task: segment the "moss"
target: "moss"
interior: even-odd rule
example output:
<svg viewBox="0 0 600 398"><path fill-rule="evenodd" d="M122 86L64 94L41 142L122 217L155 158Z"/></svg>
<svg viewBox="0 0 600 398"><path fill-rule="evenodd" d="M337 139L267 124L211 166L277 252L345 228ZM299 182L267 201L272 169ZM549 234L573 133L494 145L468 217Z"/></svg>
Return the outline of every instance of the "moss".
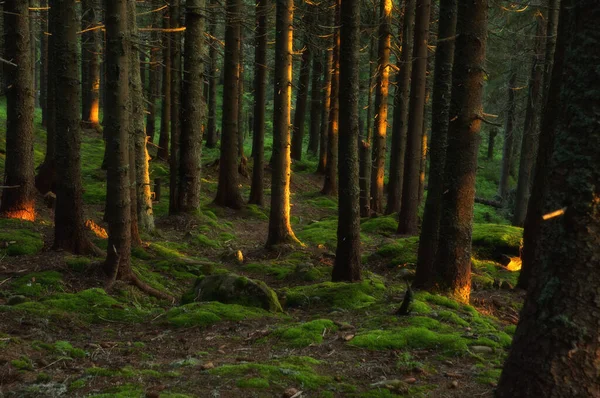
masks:
<svg viewBox="0 0 600 398"><path fill-rule="evenodd" d="M337 202L331 198L326 196L322 196L316 198L307 200L307 204L313 207L322 208L326 209L337 210L338 206Z"/></svg>
<svg viewBox="0 0 600 398"><path fill-rule="evenodd" d="M412 313L417 314L430 314L432 311L431 307L424 302L419 300L415 299L412 304Z"/></svg>
<svg viewBox="0 0 600 398"><path fill-rule="evenodd" d="M246 379L240 379L236 384L238 387L243 388L269 388L270 386L269 382L267 379L261 378L250 378Z"/></svg>
<svg viewBox="0 0 600 398"><path fill-rule="evenodd" d="M336 331L337 327L331 320L325 319L320 319L298 324L295 326L281 328L275 331L274 335L279 337L288 344L294 347L304 347L315 344L320 344L323 340L323 336L326 330L332 331Z"/></svg>
<svg viewBox="0 0 600 398"><path fill-rule="evenodd" d="M429 330L437 330L441 329L442 325L439 321L436 320L428 317L418 316L414 316L416 317L410 317L409 320L409 324L416 327L421 327L425 328Z"/></svg>
<svg viewBox="0 0 600 398"><path fill-rule="evenodd" d="M514 335L516 331L517 326L515 325L509 325L504 328L505 333L506 333L511 336L515 336Z"/></svg>
<svg viewBox="0 0 600 398"><path fill-rule="evenodd" d="M219 242L209 238L205 235L203 234L199 234L194 237L194 242L197 246L201 247L210 248L218 248L222 246Z"/></svg>
<svg viewBox="0 0 600 398"><path fill-rule="evenodd" d="M131 384L125 384L123 385L117 386L109 388L105 393L96 394L88 396L90 398L134 398L141 397L145 396L144 387L139 385ZM163 396L163 394L160 395Z"/></svg>
<svg viewBox="0 0 600 398"><path fill-rule="evenodd" d="M153 369L138 369L128 366L118 369L111 369L100 367L92 367L85 370L85 375L100 377L122 377L127 378L140 377L163 378L173 378L181 375L177 372L160 372Z"/></svg>
<svg viewBox="0 0 600 398"><path fill-rule="evenodd" d="M225 304L217 302L206 302L204 303L192 303L173 308L167 312L167 319L170 324L177 327L206 326L216 323L222 320L230 320L235 321L272 316L269 312L258 308L244 306L236 304Z"/></svg>
<svg viewBox="0 0 600 398"><path fill-rule="evenodd" d="M503 369L485 369L477 373L476 378L477 382L488 385L492 384L496 385L500 377L502 370Z"/></svg>
<svg viewBox="0 0 600 398"><path fill-rule="evenodd" d="M74 348L69 342L65 341L57 341L54 345L54 350L59 354L68 356L72 358L83 358L88 354L83 350L78 348Z"/></svg>
<svg viewBox="0 0 600 398"><path fill-rule="evenodd" d="M148 260L152 259L152 255L147 252L144 248L140 247L132 247L131 252L132 256L139 259L144 260Z"/></svg>
<svg viewBox="0 0 600 398"><path fill-rule="evenodd" d="M302 242L317 245L324 245L331 249L336 248L337 236L337 218L333 218L317 222L314 222L306 226L300 231L296 235Z"/></svg>
<svg viewBox="0 0 600 398"><path fill-rule="evenodd" d="M219 234L219 239L222 241L226 243L228 242L236 239L236 235L227 232L223 232Z"/></svg>
<svg viewBox="0 0 600 398"><path fill-rule="evenodd" d="M398 354L398 360L396 366L400 371L405 372L411 371L416 368L423 368L424 364L416 360L415 360L411 354L407 352L402 352Z"/></svg>
<svg viewBox="0 0 600 398"><path fill-rule="evenodd" d="M0 242L7 242L8 246L5 248L0 248L0 255L5 254L9 256L28 255L36 254L42 250L44 243L41 234L27 229L17 228L13 229L9 226L5 225L17 225L13 223L3 223L2 228L0 231ZM21 225L26 225L23 221Z"/></svg>
<svg viewBox="0 0 600 398"><path fill-rule="evenodd" d="M56 271L45 271L41 272L31 273L23 276L15 280L12 284L13 291L17 294L32 297L38 297L45 293L61 288L63 283L62 280L62 274Z"/></svg>
<svg viewBox="0 0 600 398"><path fill-rule="evenodd" d="M268 216L261 208L254 204L248 204L245 208L244 210L245 214L252 218L255 218L261 220L268 220Z"/></svg>
<svg viewBox="0 0 600 398"><path fill-rule="evenodd" d="M478 223L508 224L508 220L501 215L496 208L486 205L478 203L475 203L474 207L474 211L473 222ZM496 189L496 186L493 188Z"/></svg>
<svg viewBox="0 0 600 398"><path fill-rule="evenodd" d="M515 286L518 280L519 272L510 271L500 264L496 262L488 260L479 260L473 257L472 262L472 267L474 274L474 278L477 276L480 279L474 279L484 287L498 287L498 284L505 281L514 286ZM491 281L491 286L490 285L490 279Z"/></svg>
<svg viewBox="0 0 600 398"><path fill-rule="evenodd" d="M356 336L349 344L359 347L375 350L412 348L410 349L439 349L448 354L459 354L467 351L467 347L466 340L456 333L437 333L422 327L414 327L410 327L387 330L374 330L362 333Z"/></svg>
<svg viewBox="0 0 600 398"><path fill-rule="evenodd" d="M327 307L349 309L365 307L374 303L378 298L382 296L386 286L381 281L369 280L367 279L360 282L353 283L339 282L324 282L319 284L302 286L284 289L283 292L286 298L286 305L289 307Z"/></svg>
<svg viewBox="0 0 600 398"><path fill-rule="evenodd" d="M518 256L520 250L522 239L523 229L521 228L508 225L492 224L473 224L472 241L475 252L479 258L493 259L503 255L509 255Z"/></svg>
<svg viewBox="0 0 600 398"><path fill-rule="evenodd" d="M52 379L52 377L48 374L44 372L41 372L37 374L36 379L36 383L46 383L51 381Z"/></svg>
<svg viewBox="0 0 600 398"><path fill-rule="evenodd" d="M469 327L469 322L468 322L452 311L442 310L438 312L438 318L446 322L465 327Z"/></svg>
<svg viewBox="0 0 600 398"><path fill-rule="evenodd" d="M433 294L426 292L419 292L416 294L416 298L431 303L435 304L452 309L457 310L460 308L460 304L456 301L450 298L444 296Z"/></svg>
<svg viewBox="0 0 600 398"><path fill-rule="evenodd" d="M91 260L87 257L81 256L69 256L65 258L66 265L67 264L70 269L76 272L80 272L84 270L91 264Z"/></svg>
<svg viewBox="0 0 600 398"><path fill-rule="evenodd" d="M86 384L86 380L84 379L80 379L73 381L69 386L69 390L75 390L83 388Z"/></svg>
<svg viewBox="0 0 600 398"><path fill-rule="evenodd" d="M401 238L392 243L384 245L377 250L373 255L374 256L388 260L388 265L393 266L404 264L413 264L417 262L418 237L410 237L406 238Z"/></svg>
<svg viewBox="0 0 600 398"><path fill-rule="evenodd" d="M367 233L390 234L396 233L398 226L398 222L395 215L389 215L391 216L369 218L365 221L361 223L361 231Z"/></svg>
<svg viewBox="0 0 600 398"><path fill-rule="evenodd" d="M197 366L201 364L203 362L196 358L190 357L187 358L171 362L171 366L176 367L182 367Z"/></svg>
<svg viewBox="0 0 600 398"><path fill-rule="evenodd" d="M25 371L29 371L33 370L33 364L31 360L27 357L22 357L19 359L15 359L10 362L13 367L19 370Z"/></svg>

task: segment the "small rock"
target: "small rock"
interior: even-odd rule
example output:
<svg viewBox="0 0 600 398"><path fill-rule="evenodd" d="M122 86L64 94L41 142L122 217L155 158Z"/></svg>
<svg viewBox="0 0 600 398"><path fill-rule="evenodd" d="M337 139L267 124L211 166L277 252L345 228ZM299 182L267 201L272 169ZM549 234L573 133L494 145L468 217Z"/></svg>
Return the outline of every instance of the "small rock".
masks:
<svg viewBox="0 0 600 398"><path fill-rule="evenodd" d="M225 354L227 353L223 350L221 349L220 348L217 352L220 354L224 355Z"/></svg>
<svg viewBox="0 0 600 398"><path fill-rule="evenodd" d="M214 368L214 364L212 362L208 362L204 364L199 367L203 370L207 370L212 369Z"/></svg>
<svg viewBox="0 0 600 398"><path fill-rule="evenodd" d="M16 295L8 298L7 303L7 305L12 306L27 302L30 300L26 297L22 295Z"/></svg>
<svg viewBox="0 0 600 398"><path fill-rule="evenodd" d="M477 353L482 354L492 353L494 351L493 348L486 346L471 346L470 349L473 353Z"/></svg>
<svg viewBox="0 0 600 398"><path fill-rule="evenodd" d="M355 336L354 334L343 335L343 340L348 341L352 340Z"/></svg>
<svg viewBox="0 0 600 398"><path fill-rule="evenodd" d="M450 360L445 360L443 363L446 365L450 366L454 366L453 362L449 361Z"/></svg>
<svg viewBox="0 0 600 398"><path fill-rule="evenodd" d="M412 377L404 379L404 382L408 384L414 384L416 382L416 378Z"/></svg>
<svg viewBox="0 0 600 398"><path fill-rule="evenodd" d="M458 388L458 384L459 385L457 380L453 380L450 384L450 388L454 389Z"/></svg>
<svg viewBox="0 0 600 398"><path fill-rule="evenodd" d="M296 394L301 393L301 391L300 391L295 388L289 388L285 390L282 396L284 398L288 398L297 397L300 396Z"/></svg>

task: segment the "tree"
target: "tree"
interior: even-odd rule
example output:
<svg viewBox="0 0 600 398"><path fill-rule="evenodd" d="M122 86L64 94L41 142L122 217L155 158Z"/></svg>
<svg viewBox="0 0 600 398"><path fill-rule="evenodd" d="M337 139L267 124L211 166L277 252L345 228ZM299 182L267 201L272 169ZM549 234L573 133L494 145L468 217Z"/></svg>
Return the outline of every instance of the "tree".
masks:
<svg viewBox="0 0 600 398"><path fill-rule="evenodd" d="M320 112L322 105L322 85L323 63L322 51L315 47L312 59L312 65L311 98L310 120L309 135L309 140L307 152L315 156L317 156L319 148L319 134L321 125Z"/></svg>
<svg viewBox="0 0 600 398"><path fill-rule="evenodd" d="M471 242L477 159L481 120L485 54L487 34L487 0L478 0L471 2L458 2L458 9L451 95L450 118L448 130L448 141L444 177L444 196L440 221L438 249L434 264L438 277L435 289L452 295L462 302L469 302L471 278Z"/></svg>
<svg viewBox="0 0 600 398"><path fill-rule="evenodd" d="M225 38L224 79L222 125L222 130L219 165L219 177L215 204L236 209L243 207L243 202L238 185L238 166L237 162L238 154L238 109L239 103L238 99L239 93L240 34L242 11L242 5L241 0L226 0L226 15Z"/></svg>
<svg viewBox="0 0 600 398"><path fill-rule="evenodd" d="M169 33L162 33L163 60L162 93L161 123L159 139L157 157L162 160L167 160L169 156L170 118L171 120L171 89L172 85L171 81L172 69L170 51L171 53L171 42L169 38ZM169 9L167 8L163 17L163 29L168 30L170 27L169 18Z"/></svg>
<svg viewBox="0 0 600 398"><path fill-rule="evenodd" d="M360 229L359 188L358 180L359 176L358 148L359 128L358 114L359 88L360 11L360 0L345 0L341 2L340 13L341 26L340 31L340 41L339 106L345 110L339 116L340 127L339 144L339 201L336 258L332 273L332 281L356 281L361 279Z"/></svg>
<svg viewBox="0 0 600 398"><path fill-rule="evenodd" d="M418 232L419 181L421 168L422 154L423 125L425 106L426 78L427 64L427 53L431 7L431 0L416 0L415 27L413 53L413 64L409 105L408 130L402 193L398 233L413 235Z"/></svg>
<svg viewBox="0 0 600 398"><path fill-rule="evenodd" d="M268 5L267 0L256 0L256 18L255 51L254 86L254 106L253 129L253 139L252 154L254 161L249 203L261 206L264 204L264 145L265 123L266 92L267 76L267 27Z"/></svg>
<svg viewBox="0 0 600 398"><path fill-rule="evenodd" d="M181 111L182 55L182 46L180 33L181 5L181 0L172 0L170 3L170 16L171 48L170 54L171 58L171 66L172 70L171 75L171 136L169 162L170 170L169 203L169 214L176 214L181 210L179 206L179 176L181 121L182 116Z"/></svg>
<svg viewBox="0 0 600 398"><path fill-rule="evenodd" d="M457 0L441 0L440 5L438 28L438 42L436 47L432 105L432 120L430 150L430 164L427 196L419 242L417 267L414 284L420 287L426 286L432 282L434 260L438 244L439 225L442 205L444 184L444 172L448 127L450 117L449 113L452 82L452 69L454 58L454 38L456 34Z"/></svg>
<svg viewBox="0 0 600 398"><path fill-rule="evenodd" d="M21 0L6 0L4 4L4 41L5 57L18 66L4 64L4 75L6 86L7 108L6 137L6 150L4 184L0 205L0 216L35 221L35 198L33 144L34 143L33 126L34 101L31 63L30 38L29 32L30 26L28 3Z"/></svg>
<svg viewBox="0 0 600 398"><path fill-rule="evenodd" d="M269 220L267 247L271 247L278 244L298 242L292 230L290 222L290 182L291 168L290 145L290 121L292 73L293 13L293 0L276 0L276 34L274 79L275 83L274 92L273 137L273 165L271 189L271 206Z"/></svg>
<svg viewBox="0 0 600 398"><path fill-rule="evenodd" d="M376 55L376 49L375 36L371 34L369 53L369 74L367 94L367 106L366 129L366 136L364 133L361 140L359 149L360 153L359 166L359 174L360 196L359 202L361 217L366 217L370 216L370 183L372 163L371 154L371 147L373 128L372 118L373 98L373 79L375 71ZM373 11L373 19L376 19L376 11Z"/></svg>
<svg viewBox="0 0 600 398"><path fill-rule="evenodd" d="M146 132L149 142L154 142L154 137L156 133L156 102L160 92L159 85L160 80L159 76L160 70L160 58L159 53L160 49L159 45L160 41L158 30L160 26L160 13L154 12L152 15L152 26L155 30L151 31L150 44L150 63L148 83L148 106L146 122ZM159 8L160 0L152 0L151 4L153 8Z"/></svg>
<svg viewBox="0 0 600 398"><path fill-rule="evenodd" d="M191 212L199 209L200 203L202 132L205 110L205 100L203 95L204 77L204 19L203 10L205 6L205 0L187 0L186 7L186 22L184 57L184 74L182 96L182 124L180 152L179 179L179 207L181 211Z"/></svg>
<svg viewBox="0 0 600 398"><path fill-rule="evenodd" d="M390 57L391 35L390 28L391 24L393 4L391 0L381 0L380 7L379 35L378 50L377 79L375 97L375 111L373 145L372 160L373 158L371 178L371 211L375 213L383 213L383 202L384 175L385 165L388 103Z"/></svg>
<svg viewBox="0 0 600 398"><path fill-rule="evenodd" d="M600 273L600 258L598 254L600 223L600 134L598 129L600 115L597 111L598 97L595 91L600 74L597 67L600 62L600 54L597 50L600 40L600 33L597 28L600 21L600 10L596 2L591 0L563 0L561 10L554 70L549 95L558 94L557 108L548 106L546 112L557 112L556 125L543 125L554 130L555 138L549 168L547 194L543 207L543 212L556 212L542 224L539 252L539 266L530 284L510 352L499 381L496 397L591 397L600 395L600 381L598 377L598 354L600 350L598 312Z"/></svg>
<svg viewBox="0 0 600 398"><path fill-rule="evenodd" d="M323 54L324 58L323 81L323 99L321 109L321 121L319 147L319 159L316 173L325 174L327 163L327 147L329 123L329 116L331 109L331 93L333 73L332 74L333 54L333 49L326 49Z"/></svg>
<svg viewBox="0 0 600 398"><path fill-rule="evenodd" d="M99 127L100 73L100 36L101 30L97 29L100 18L99 17L98 0L84 0L82 3L82 9L81 26L84 33L82 34L81 55L82 59L81 66L82 88L82 121L93 128Z"/></svg>
<svg viewBox="0 0 600 398"><path fill-rule="evenodd" d="M296 99L291 146L291 158L295 160L301 160L302 156L302 147L304 135L304 128L310 80L310 70L312 54L312 49L310 43L311 15L312 10L308 10L303 19L305 27L304 46L302 52L300 71Z"/></svg>
<svg viewBox="0 0 600 398"><path fill-rule="evenodd" d="M388 192L388 198L386 212L388 214L400 211L403 186L406 150L406 145L408 125L407 121L408 117L409 98L412 67L413 36L414 32L415 8L415 0L406 0L404 8L404 18L402 26L402 50L401 57L397 65L399 69L396 79L396 89L394 101L394 112L393 119Z"/></svg>
<svg viewBox="0 0 600 398"><path fill-rule="evenodd" d="M208 93L208 102L207 107L208 117L206 133L206 146L213 149L216 145L218 140L217 129L217 118L216 114L217 100L217 48L218 42L215 37L217 24L214 15L214 8L217 5L216 0L210 0L210 17L208 26L209 42L209 57L208 80L209 84Z"/></svg>
<svg viewBox="0 0 600 398"><path fill-rule="evenodd" d="M509 74L508 91L508 101L506 113L506 120L505 124L503 152L501 167L501 172L499 186L498 195L504 202L507 198L509 193L509 182L511 166L512 162L514 137L514 129L516 106L515 92L517 89L517 72L515 62L513 59Z"/></svg>

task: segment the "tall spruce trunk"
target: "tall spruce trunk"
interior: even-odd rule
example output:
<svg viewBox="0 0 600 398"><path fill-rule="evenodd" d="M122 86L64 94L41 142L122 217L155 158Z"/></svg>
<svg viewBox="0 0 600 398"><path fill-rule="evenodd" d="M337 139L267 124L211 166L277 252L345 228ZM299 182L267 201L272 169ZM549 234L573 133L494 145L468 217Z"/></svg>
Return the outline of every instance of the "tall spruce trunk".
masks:
<svg viewBox="0 0 600 398"><path fill-rule="evenodd" d="M304 41L304 50L302 53L299 78L298 79L298 87L296 97L295 109L292 129L293 129L291 145L291 158L295 160L301 160L302 156L302 149L304 134L304 128L309 88L310 76L310 69L312 54L312 49L310 43L310 33L306 31ZM305 24L309 29L312 25L309 17L305 17Z"/></svg>
<svg viewBox="0 0 600 398"><path fill-rule="evenodd" d="M327 152L324 183L321 193L325 195L335 195L337 192L337 175L338 161L339 103L339 39L339 29L335 29L333 35L333 44L331 70L331 80L330 103L327 127ZM339 26L340 10L340 0L336 0L335 12L334 16L335 26Z"/></svg>
<svg viewBox="0 0 600 398"><path fill-rule="evenodd" d="M476 0L471 2L458 2L458 10L454 59L452 75L452 89L444 181L443 200L439 234L438 248L434 265L438 278L435 286L437 290L450 294L460 301L469 303L471 280L471 242L477 161L481 116L487 31L487 20L488 4L487 0Z"/></svg>
<svg viewBox="0 0 600 398"><path fill-rule="evenodd" d="M219 178L215 203L221 206L239 209L244 205L238 185L238 111L240 46L240 36L242 4L241 0L227 0L226 5L225 50L225 55L223 67L224 73L223 105L222 120L222 130L219 167Z"/></svg>
<svg viewBox="0 0 600 398"><path fill-rule="evenodd" d="M209 148L214 148L218 142L216 109L217 105L217 83L218 79L217 66L217 56L218 58L217 47L218 43L215 37L217 24L216 19L216 14L214 10L217 4L215 0L211 0L210 3L211 8L210 17L210 21L208 25L208 30L210 38L209 43L209 56L208 89L208 102L207 107L208 117L206 135L206 146Z"/></svg>
<svg viewBox="0 0 600 398"><path fill-rule="evenodd" d="M438 42L436 48L432 103L432 122L430 146L430 163L428 185L428 190L419 242L417 266L414 283L418 287L431 287L434 282L434 271L433 266L437 249L444 188L444 173L448 128L450 117L450 102L452 83L452 70L454 59L454 47L456 31L457 5L457 0L440 0L440 6L438 28Z"/></svg>
<svg viewBox="0 0 600 398"><path fill-rule="evenodd" d="M559 21L560 0L551 0L549 6L546 52L545 58L546 62L544 73L544 93L543 97L544 105L540 127L539 145L534 175L523 232L522 266L517 285L519 288L527 289L532 278L535 274L538 261L538 249L542 224L542 207L547 193L548 179L548 165L553 152L554 144L554 129L560 109L559 104L559 87L563 65L564 53L564 44L559 48L557 41L557 32Z"/></svg>
<svg viewBox="0 0 600 398"><path fill-rule="evenodd" d="M359 200L360 212L361 217L366 217L370 216L370 184L372 163L371 152L373 125L373 80L375 72L376 56L376 45L375 36L371 35L369 55L369 74L367 94L368 95L367 102L366 133L360 143L359 152L359 180L360 196ZM376 12L373 18L376 19Z"/></svg>
<svg viewBox="0 0 600 398"><path fill-rule="evenodd" d="M242 23L240 28L239 53L240 54L238 76L238 109L237 113L238 125L238 159L239 157L238 171L245 175L246 173L245 167L246 161L244 151L245 134L244 121L244 44L244 27Z"/></svg>
<svg viewBox="0 0 600 398"><path fill-rule="evenodd" d="M341 2L340 21L340 43L339 106L345 110L339 116L340 127L339 144L339 201L336 258L332 272L332 281L357 281L361 279L360 222L359 195L359 169L358 150L359 128L359 97L360 93L359 82L360 14L360 0L345 0Z"/></svg>
<svg viewBox="0 0 600 398"><path fill-rule="evenodd" d="M319 148L319 159L316 172L320 174L325 174L327 163L327 146L329 122L329 116L331 109L331 93L333 73L332 74L333 54L333 49L326 49L324 52L323 89L323 98L321 110L321 120Z"/></svg>
<svg viewBox="0 0 600 398"><path fill-rule="evenodd" d="M504 136L503 154L501 166L501 172L499 186L498 195L503 201L507 200L509 192L510 186L509 187L513 154L514 136L514 127L516 107L515 92L517 88L517 78L516 65L512 65L508 85L508 100Z"/></svg>
<svg viewBox="0 0 600 398"><path fill-rule="evenodd" d="M169 215L180 213L179 203L179 165L181 126L181 121L182 117L181 112L182 54L182 48L181 33L179 29L181 25L181 0L172 0L170 4L170 28L174 32L170 33L171 45L171 65L172 69L171 76L171 134L169 163L170 167L169 206Z"/></svg>
<svg viewBox="0 0 600 398"><path fill-rule="evenodd" d="M271 206L269 220L267 247L272 247L279 244L298 242L292 230L290 220L290 182L291 168L290 145L290 131L291 121L290 117L291 103L293 23L293 0L276 0L276 34L274 79L275 83L274 92L273 137L273 163L271 193Z"/></svg>
<svg viewBox="0 0 600 398"><path fill-rule="evenodd" d="M179 191L180 210L187 212L197 211L200 207L202 132L205 112L205 99L203 94L204 80L204 56L205 52L204 39L204 15L202 11L205 7L205 0L187 0L186 7L184 61L184 74L182 94L182 129L181 133Z"/></svg>
<svg viewBox="0 0 600 398"><path fill-rule="evenodd" d="M413 61L412 56L414 41L415 4L416 0L406 0L404 8L404 18L402 26L402 51L400 60L398 62L399 71L396 78L396 90L394 100L394 111L392 131L392 138L390 158L390 166L388 192L388 198L386 212L388 214L400 211L403 188L408 126L408 110L410 98L410 81Z"/></svg>
<svg viewBox="0 0 600 398"><path fill-rule="evenodd" d="M398 234L414 235L418 233L419 180L420 176L422 156L423 123L425 110L425 104L427 59L431 5L431 0L416 0L416 7L413 54L413 67L411 73L411 89L410 93L407 138L403 184L399 221Z"/></svg>
<svg viewBox="0 0 600 398"><path fill-rule="evenodd" d="M543 207L544 214L562 209L562 213L544 221L541 229L539 253L539 266L528 290L510 352L498 385L496 397L600 397L599 358L600 347L598 313L600 298L600 257L597 252L600 242L600 138L600 117L597 91L589 88L596 87L600 78L600 54L597 50L600 45L600 8L595 0L562 0L555 71L562 73L553 73L550 94L559 94L549 98L547 112L557 112L556 124L549 126L555 135L554 151L548 164L547 193Z"/></svg>
<svg viewBox="0 0 600 398"><path fill-rule="evenodd" d="M254 106L253 129L253 144L252 148L253 164L253 170L251 188L250 192L249 203L261 206L264 204L264 147L266 99L267 69L267 28L268 6L267 0L256 0L256 18L255 51L254 86Z"/></svg>
<svg viewBox="0 0 600 398"><path fill-rule="evenodd" d="M48 31L48 17L41 19L40 24L40 84L39 88L40 92L40 103L42 118L41 123L43 127L47 127L47 89L48 57L48 35L46 34ZM48 1L46 0L42 0L40 3L40 7L47 7ZM0 80L0 86L2 83L0 78ZM1 92L4 89L0 89Z"/></svg>
<svg viewBox="0 0 600 398"><path fill-rule="evenodd" d="M169 38L169 33L162 33L163 60L162 93L161 122L159 139L157 157L162 160L168 160L169 156L170 125L171 113L171 89L172 85L171 80L172 71L170 50L171 52L171 41ZM170 12L168 8L163 18L163 29L168 30L170 26L169 20L170 18Z"/></svg>
<svg viewBox="0 0 600 398"><path fill-rule="evenodd" d="M156 104L160 91L159 87L160 75L160 57L159 53L160 49L160 36L157 30L154 30L150 33L150 61L148 77L148 96L146 122L146 132L149 142L154 142L156 131ZM152 15L152 27L155 29L160 29L160 13L154 12ZM152 0L152 8L160 8L160 0Z"/></svg>
<svg viewBox="0 0 600 398"><path fill-rule="evenodd" d="M539 123L541 114L542 100L541 96L542 92L544 65L544 56L546 29L546 19L545 14L538 10L536 13L536 23L537 25L532 69L529 84L529 97L527 103L527 107L521 148L519 170L517 184L515 203L515 210L513 216L512 224L516 226L522 226L525 220L531 185L533 174L533 168L537 153L539 133Z"/></svg>
<svg viewBox="0 0 600 398"><path fill-rule="evenodd" d="M317 48L315 47L312 59L311 99L309 137L307 152L313 156L317 156L319 149L319 134L321 125L320 112L322 104L322 79L323 63L322 52Z"/></svg>
<svg viewBox="0 0 600 398"><path fill-rule="evenodd" d="M83 0L81 5L82 9L82 19L81 27L84 32L82 35L81 53L82 101L82 121L90 127L95 128L99 127L100 73L100 38L101 30L95 29L99 23L99 8L98 0Z"/></svg>
<svg viewBox="0 0 600 398"><path fill-rule="evenodd" d="M387 131L388 95L389 83L391 33L391 24L393 4L391 0L380 0L380 10L377 73L377 79L375 97L375 113L373 133L372 169L371 176L371 185L370 189L371 195L370 211L376 213L384 213L383 200Z"/></svg>
<svg viewBox="0 0 600 398"><path fill-rule="evenodd" d="M35 221L34 152L33 118L34 110L33 79L29 29L30 25L28 2L20 0L5 0L4 5L4 56L18 66L4 64L4 77L6 85L6 152L4 172L4 186L8 187L1 190L0 216Z"/></svg>

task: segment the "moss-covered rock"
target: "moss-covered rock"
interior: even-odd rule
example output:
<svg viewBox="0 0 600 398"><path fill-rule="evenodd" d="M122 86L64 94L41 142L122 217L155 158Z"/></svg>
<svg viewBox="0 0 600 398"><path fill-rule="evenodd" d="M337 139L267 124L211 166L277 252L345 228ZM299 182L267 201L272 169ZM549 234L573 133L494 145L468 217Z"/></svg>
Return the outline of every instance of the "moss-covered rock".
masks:
<svg viewBox="0 0 600 398"><path fill-rule="evenodd" d="M283 327L276 330L274 334L293 347L305 347L314 344L320 344L323 340L323 335L326 330L333 332L337 330L337 326L331 320L325 319L320 319L306 322L289 327Z"/></svg>
<svg viewBox="0 0 600 398"><path fill-rule="evenodd" d="M367 233L387 234L392 234L396 233L398 226L398 222L395 215L389 215L391 216L379 217L375 217L369 218L365 221L361 223L361 231Z"/></svg>
<svg viewBox="0 0 600 398"><path fill-rule="evenodd" d="M522 242L523 229L521 228L508 225L494 224L473 224L472 240L473 248L475 253L479 258L490 259L496 259L501 258L506 255L515 256L519 255Z"/></svg>
<svg viewBox="0 0 600 398"><path fill-rule="evenodd" d="M167 319L169 323L177 327L208 326L223 320L228 320L237 321L272 316L268 311L262 309L233 304L225 304L218 302L206 302L204 303L191 303L170 309L167 313Z"/></svg>
<svg viewBox="0 0 600 398"><path fill-rule="evenodd" d="M387 260L388 265L393 266L404 264L415 264L417 260L418 241L418 237L409 237L407 238L399 238L394 242L382 246L372 255L376 258L382 258Z"/></svg>
<svg viewBox="0 0 600 398"><path fill-rule="evenodd" d="M262 308L266 310L277 312L281 312L282 308L275 292L262 281L253 280L245 277L234 274L223 274L219 275L202 276L198 278L193 289L193 297L195 301L217 301L227 304L237 304L246 306Z"/></svg>

